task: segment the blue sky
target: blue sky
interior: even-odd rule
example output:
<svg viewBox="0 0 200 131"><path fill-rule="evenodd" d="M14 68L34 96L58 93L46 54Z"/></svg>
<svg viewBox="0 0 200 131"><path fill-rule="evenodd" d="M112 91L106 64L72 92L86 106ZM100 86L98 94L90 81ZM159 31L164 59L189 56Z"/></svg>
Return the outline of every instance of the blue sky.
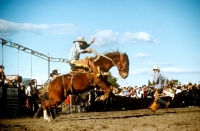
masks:
<svg viewBox="0 0 200 131"><path fill-rule="evenodd" d="M170 79L177 79L184 84L189 81L195 83L200 81L200 9L200 0L194 0L135 0L118 1L114 0L101 0L97 1L87 0L83 1L61 0L0 0L0 38L16 43L41 53L57 58L68 58L69 51L72 46L72 42L79 36L83 36L89 42L94 36L96 40L91 47L102 54L111 51L119 49L119 51L128 53L130 63L130 72L127 79L118 79L118 83L122 86L140 86L147 83L149 79L152 81L152 69L155 64L160 67L162 74ZM48 78L48 62L42 59L29 54L10 47L4 46L3 51L0 55L0 65L2 62L2 54L6 74L19 74L25 78L37 78L44 81ZM67 63L55 62L50 62L50 71L57 68L60 73L64 74L69 72L70 68ZM114 76L119 77L116 67L110 70ZM93 56L93 54L81 55L81 59L87 56ZM0 50L2 52L2 46Z"/></svg>

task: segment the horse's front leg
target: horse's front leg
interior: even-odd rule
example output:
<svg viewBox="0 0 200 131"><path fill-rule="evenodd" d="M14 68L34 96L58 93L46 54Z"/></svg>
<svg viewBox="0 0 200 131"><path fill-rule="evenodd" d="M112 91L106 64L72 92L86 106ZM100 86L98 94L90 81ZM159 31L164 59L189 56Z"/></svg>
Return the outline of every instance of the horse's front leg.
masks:
<svg viewBox="0 0 200 131"><path fill-rule="evenodd" d="M111 90L105 90L105 94L100 97L100 100L103 101L104 101L110 96Z"/></svg>
<svg viewBox="0 0 200 131"><path fill-rule="evenodd" d="M110 96L111 90L104 82L101 82L99 85L99 87L105 91L105 94L100 96L95 99L95 101L100 101L98 100L103 101L104 101Z"/></svg>
<svg viewBox="0 0 200 131"><path fill-rule="evenodd" d="M48 115L47 112L47 107L49 110L51 106L52 107L53 105L53 107L57 105L57 104L58 103L53 100L47 100L49 101L45 101L42 103L43 113L44 119L48 121L49 123L51 120ZM50 112L50 114L51 114L51 113Z"/></svg>

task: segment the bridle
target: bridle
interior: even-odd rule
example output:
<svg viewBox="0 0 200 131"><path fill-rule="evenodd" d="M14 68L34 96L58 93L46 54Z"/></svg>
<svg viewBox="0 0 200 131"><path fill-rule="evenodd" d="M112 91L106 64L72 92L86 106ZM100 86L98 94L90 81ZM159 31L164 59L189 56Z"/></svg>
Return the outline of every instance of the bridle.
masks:
<svg viewBox="0 0 200 131"><path fill-rule="evenodd" d="M120 60L116 65L119 71L124 71L125 69L124 59L124 55L122 54L120 54Z"/></svg>
<svg viewBox="0 0 200 131"><path fill-rule="evenodd" d="M120 56L120 61L116 64L114 63L112 59L104 55L99 54L96 50L92 49L93 53L97 55L97 58L94 60L92 61L96 62L100 57L101 56L106 58L110 60L111 62L112 60L113 65L116 66L119 71L124 71L126 68L124 62L124 54L120 54L119 58Z"/></svg>

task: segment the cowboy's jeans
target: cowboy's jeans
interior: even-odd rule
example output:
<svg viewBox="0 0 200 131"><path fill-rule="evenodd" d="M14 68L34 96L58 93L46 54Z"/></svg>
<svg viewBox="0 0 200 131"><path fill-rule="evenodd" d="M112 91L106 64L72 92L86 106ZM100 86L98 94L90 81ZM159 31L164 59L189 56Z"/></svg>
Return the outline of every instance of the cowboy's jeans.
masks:
<svg viewBox="0 0 200 131"><path fill-rule="evenodd" d="M157 100L157 102L162 104L165 105L166 103L166 101L160 98Z"/></svg>

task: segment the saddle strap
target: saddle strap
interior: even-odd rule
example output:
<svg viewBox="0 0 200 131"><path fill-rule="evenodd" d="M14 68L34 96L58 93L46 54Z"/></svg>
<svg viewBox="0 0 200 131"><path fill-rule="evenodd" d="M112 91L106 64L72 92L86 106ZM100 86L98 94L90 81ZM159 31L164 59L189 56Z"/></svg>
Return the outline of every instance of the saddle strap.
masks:
<svg viewBox="0 0 200 131"><path fill-rule="evenodd" d="M67 95L66 92L66 88L64 80L64 75L62 75L62 82L64 90L64 97L68 96Z"/></svg>
<svg viewBox="0 0 200 131"><path fill-rule="evenodd" d="M75 75L72 75L70 83L70 90L73 94L72 86L73 82L73 76Z"/></svg>

